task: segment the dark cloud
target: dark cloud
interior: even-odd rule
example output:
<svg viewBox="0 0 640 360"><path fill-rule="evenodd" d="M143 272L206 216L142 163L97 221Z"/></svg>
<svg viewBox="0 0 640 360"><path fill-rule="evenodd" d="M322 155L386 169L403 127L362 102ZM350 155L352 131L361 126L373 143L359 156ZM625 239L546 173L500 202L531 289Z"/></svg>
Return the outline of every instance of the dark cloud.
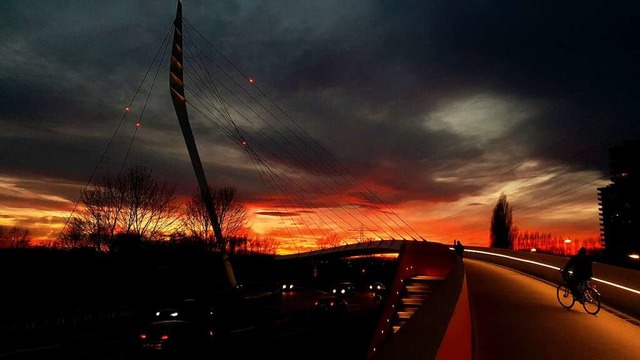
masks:
<svg viewBox="0 0 640 360"><path fill-rule="evenodd" d="M293 216L297 216L301 215L297 212L293 212L281 211L283 212L275 211L260 211L255 213L258 215L269 216L278 217L282 217L286 216L288 217Z"/></svg>

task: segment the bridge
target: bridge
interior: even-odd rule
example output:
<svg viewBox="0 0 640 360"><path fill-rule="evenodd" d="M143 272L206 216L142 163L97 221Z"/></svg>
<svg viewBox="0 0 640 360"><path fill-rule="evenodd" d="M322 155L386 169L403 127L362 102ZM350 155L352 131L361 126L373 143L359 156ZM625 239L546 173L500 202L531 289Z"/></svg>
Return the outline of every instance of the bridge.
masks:
<svg viewBox="0 0 640 360"><path fill-rule="evenodd" d="M634 319L638 317L640 280L637 274L598 266L596 272L603 294L603 303L608 307L595 317L577 310L567 311L557 303L554 283L560 279L556 269L567 260L560 258L529 259L532 255L505 253L484 249L468 249L466 259L462 260L446 245L427 241L354 176L343 183L345 173L352 176L347 167L333 167L340 164L329 152L318 153L314 150L319 144L309 137L305 142L299 128L290 129L284 141L291 145L279 149L288 156L285 160L260 143L261 136L254 136L238 127L227 113L217 110L229 124L220 126L226 134L246 151L259 170L268 170L262 180L278 180L271 186L275 194L285 187L281 180L286 174L272 164L273 159L288 165L305 180L289 182L296 198L286 198L285 192L281 192L280 203L285 209L292 204L302 204L302 208L315 209L317 220L311 217L302 227L329 230L330 236L360 228L362 241L365 224L372 227L371 234L380 241L365 241L278 257L278 261L325 259L389 253L398 253L397 268L375 326L366 357L370 359L451 359L562 358L587 353L615 359L637 358L640 353L640 329ZM175 22L172 60L171 89L174 102L204 199L206 182L197 154L193 136L184 130L183 123L187 123L184 78L181 4ZM323 186L336 186L341 191L354 195L353 203L340 206L317 203L318 199L333 203L327 196L335 191L323 192ZM210 210L211 223L216 225L215 214ZM252 86L255 81L240 73ZM317 162L317 167L309 168L308 164ZM379 240L385 238L399 238L404 240ZM219 99L218 104L232 105ZM310 182L305 176L318 178ZM287 147L297 149L290 154ZM315 211L302 211L307 215Z"/></svg>
<svg viewBox="0 0 640 360"><path fill-rule="evenodd" d="M208 215L217 240L223 239L209 192L207 183L187 115L186 104L218 128L247 154L273 198L277 212L292 218L298 207L317 211L300 211L289 232L299 232L300 237L319 238L313 232L323 232L318 236L348 238L350 229L359 229L363 240L364 225L374 228L366 232L375 239L398 238L403 240L358 241L315 251L279 256L276 261L331 259L360 255L398 253L397 268L374 330L367 353L367 359L527 359L579 357L585 354L618 359L637 359L640 353L640 330L636 319L640 317L640 276L635 272L598 265L595 272L606 308L594 317L576 308L568 312L556 302L554 285L559 279L557 270L567 259L542 255L476 248L467 249L463 261L446 245L427 241L360 181L275 104L283 121L260 104L269 115L261 115L251 107L249 118L263 120L270 130L266 132L234 107L247 104L236 97L232 102L219 96L218 87L224 87L232 97L236 95L211 75L205 66L213 60L201 54L193 39L199 34L195 28L187 26L184 33L194 32L184 40L180 2L173 29L174 36L171 55L170 90ZM237 85L245 94L247 85L271 102L249 76L239 73L247 83ZM244 128L232 119L229 110L235 111L244 122L254 126ZM332 194L348 194L348 200L336 206ZM225 258L229 283L236 284L233 271ZM280 126L275 128L265 121L265 117L274 117ZM183 51L189 46L196 51L195 57ZM188 101L185 88L194 94L193 100ZM185 60L190 60L194 66L185 66ZM185 75L193 81L185 83Z"/></svg>
<svg viewBox="0 0 640 360"><path fill-rule="evenodd" d="M527 359L581 357L586 354L618 359L636 359L640 350L640 322L640 275L637 271L594 263L594 281L602 294L603 309L595 317L578 308L568 311L560 306L556 299L556 286L560 279L558 270L568 259L551 255L472 247L465 250L465 260L461 261L449 247L442 244L423 241L375 241L277 257L281 261L296 259L317 259L389 253L398 253L398 268L372 338L367 357L371 359L498 359L517 358Z"/></svg>

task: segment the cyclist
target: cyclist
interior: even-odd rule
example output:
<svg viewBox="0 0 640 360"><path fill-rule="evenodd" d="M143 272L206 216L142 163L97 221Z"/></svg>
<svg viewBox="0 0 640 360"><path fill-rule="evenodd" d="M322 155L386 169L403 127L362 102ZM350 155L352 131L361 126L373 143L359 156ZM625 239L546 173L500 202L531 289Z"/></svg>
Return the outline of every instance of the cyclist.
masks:
<svg viewBox="0 0 640 360"><path fill-rule="evenodd" d="M562 270L563 278L567 279L567 284L573 295L580 301L582 300L581 292L579 290L579 286L585 281L590 280L593 275L592 270L592 261L587 255L585 247L581 247L577 253L571 257ZM568 274L571 270L572 274Z"/></svg>

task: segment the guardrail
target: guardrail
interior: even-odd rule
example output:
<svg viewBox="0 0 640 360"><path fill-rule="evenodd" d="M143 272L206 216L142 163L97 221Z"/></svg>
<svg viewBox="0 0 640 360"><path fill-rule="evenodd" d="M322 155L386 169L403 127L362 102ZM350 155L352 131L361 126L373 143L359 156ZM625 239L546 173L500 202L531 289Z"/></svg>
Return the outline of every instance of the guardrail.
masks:
<svg viewBox="0 0 640 360"><path fill-rule="evenodd" d="M636 320L640 319L640 271L594 262L593 267L594 274L592 281L602 294L601 300L604 305L633 318ZM501 265L556 284L560 283L561 277L557 270L566 264L568 257L529 252L480 247L466 247L464 257L485 261Z"/></svg>

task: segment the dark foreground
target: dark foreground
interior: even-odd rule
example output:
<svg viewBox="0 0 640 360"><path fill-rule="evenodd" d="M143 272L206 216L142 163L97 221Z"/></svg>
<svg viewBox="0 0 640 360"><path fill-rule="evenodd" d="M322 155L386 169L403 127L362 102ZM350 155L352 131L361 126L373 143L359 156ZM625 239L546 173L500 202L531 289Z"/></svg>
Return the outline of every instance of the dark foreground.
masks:
<svg viewBox="0 0 640 360"><path fill-rule="evenodd" d="M157 359L161 358L192 359L234 356L238 359L249 359L261 357L285 359L303 358L310 359L340 358L361 359L365 357L379 308L367 286L372 281L389 282L396 268L393 261L375 259L326 261L314 264L310 262L278 263L268 258L234 258L238 278L249 282L269 284L296 283L296 290L279 292L275 311L267 317L261 315L260 310L251 313L240 322L228 327L224 335L216 334L201 346L183 348L174 352L143 349L140 343L140 333L155 311L181 299L197 297L214 298L223 279L211 275L220 273L215 258L172 253L159 255L134 258L107 258L84 254L8 254L0 265L5 274L13 273L14 277L5 280L0 344L0 359ZM334 285L344 280L356 283L356 292L346 298L348 306L343 314L315 313L314 304L317 299L327 296ZM34 269L39 276L29 278Z"/></svg>
<svg viewBox="0 0 640 360"><path fill-rule="evenodd" d="M209 359L223 355L241 359L267 358L294 359L302 358L311 359L342 358L361 359L365 357L370 338L376 321L379 307L374 303L369 292L359 291L350 299L347 312L341 315L324 314L314 318L312 311L303 306L312 299L307 295L293 292L286 295L283 301L283 315L272 323L238 328L226 337L213 338L201 348L185 348L171 352L160 350L146 350L139 347L139 325L122 322L115 322L101 328L76 328L74 335L53 335L32 344L24 343L23 347L1 354L0 359L191 359Z"/></svg>

